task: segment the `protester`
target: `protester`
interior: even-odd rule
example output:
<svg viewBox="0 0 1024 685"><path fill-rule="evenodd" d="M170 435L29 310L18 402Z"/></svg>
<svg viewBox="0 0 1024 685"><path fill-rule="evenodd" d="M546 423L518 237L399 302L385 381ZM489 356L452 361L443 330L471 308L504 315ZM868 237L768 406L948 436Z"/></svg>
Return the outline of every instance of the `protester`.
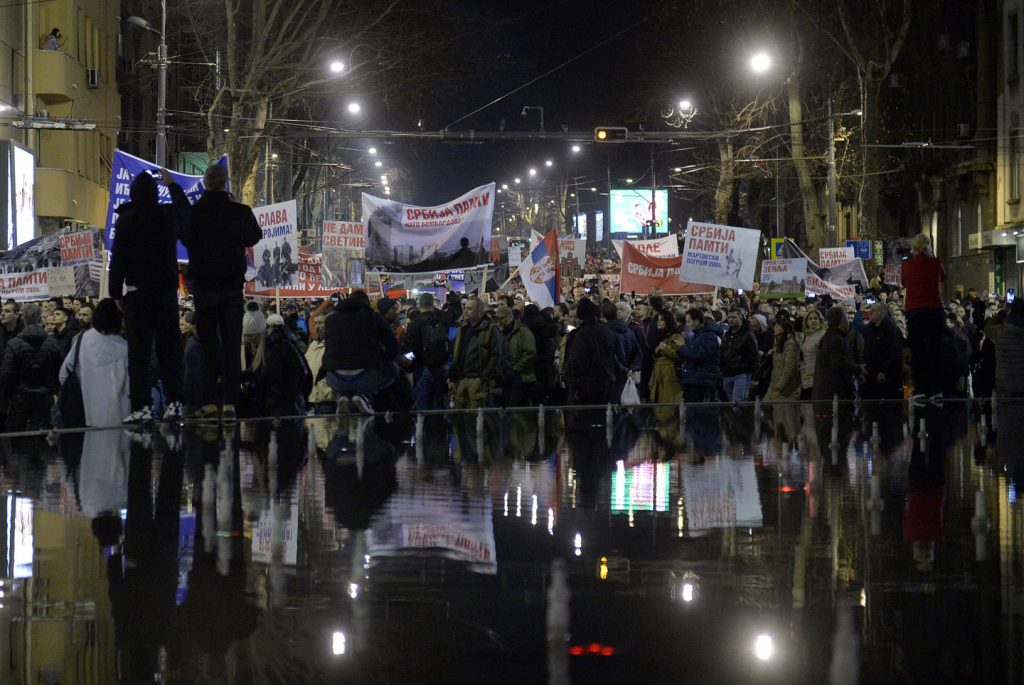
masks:
<svg viewBox="0 0 1024 685"><path fill-rule="evenodd" d="M326 317L321 314L316 317L313 329L313 337L310 342L305 353L305 357L307 365L314 378L318 378L308 397L308 405L312 407L315 414L330 414L336 412L336 403L333 392L327 382L325 377L320 375L325 349L324 337Z"/></svg>
<svg viewBox="0 0 1024 685"><path fill-rule="evenodd" d="M554 310L550 309L542 310L534 304L525 305L520 321L521 324L530 330L534 337L537 354L536 370L537 384L535 399L538 403L549 403L548 397L554 383L556 358L557 342L559 335L559 327L554 321L552 317Z"/></svg>
<svg viewBox="0 0 1024 685"><path fill-rule="evenodd" d="M19 334L25 327L20 315L20 307L16 302L8 301L3 304L0 310L0 351L6 348L8 342Z"/></svg>
<svg viewBox="0 0 1024 685"><path fill-rule="evenodd" d="M347 413L352 407L364 414L373 413L373 403L378 393L393 384L396 379L391 373L391 367L400 350L397 340L385 320L370 308L370 301L365 291L357 290L336 306L325 322L325 348L323 364L316 380L325 377L337 397L339 413Z"/></svg>
<svg viewBox="0 0 1024 685"><path fill-rule="evenodd" d="M941 391L940 344L945 324L941 286L947 277L941 261L931 254L931 241L928 235L922 233L914 237L911 242L912 255L902 263L901 275L906 292L904 307L907 313L908 342L911 352L912 375L916 393L932 397Z"/></svg>
<svg viewBox="0 0 1024 685"><path fill-rule="evenodd" d="M635 336L626 323L624 319L620 318L617 305L609 300L601 304L602 317L606 326L616 334L619 344L616 353L616 391L621 398L629 373L634 370L640 371L642 364L642 360L639 354L639 348ZM626 308L625 316L628 320L628 304L622 303Z"/></svg>
<svg viewBox="0 0 1024 685"><path fill-rule="evenodd" d="M740 402L748 400L751 380L758 367L759 359L757 341L750 328L743 310L738 307L733 307L727 316L728 329L723 336L721 350L721 368L723 376L725 399L732 402Z"/></svg>
<svg viewBox="0 0 1024 685"><path fill-rule="evenodd" d="M8 431L43 430L51 427L50 411L58 388L58 376L63 357L55 340L46 334L40 323L40 306L29 302L22 309L23 330L7 343L0 366L0 408L6 408Z"/></svg>
<svg viewBox="0 0 1024 685"><path fill-rule="evenodd" d="M68 311L61 307L55 309L51 315L51 319L54 329L52 336L61 350L62 355L66 355L71 346L73 337L77 332L77 328L70 325L71 320Z"/></svg>
<svg viewBox="0 0 1024 685"><path fill-rule="evenodd" d="M722 382L720 363L722 329L717 323L706 318L703 311L698 308L692 308L686 312L686 324L693 337L682 347L679 353L683 360L682 381L684 398L688 402L704 402L716 399L717 392Z"/></svg>
<svg viewBox="0 0 1024 685"><path fill-rule="evenodd" d="M237 415L245 418L263 416L264 400L266 390L263 384L263 370L266 354L267 321L258 304L250 301L246 306L242 324L243 339L241 361L239 403L236 407Z"/></svg>
<svg viewBox="0 0 1024 685"><path fill-rule="evenodd" d="M78 309L75 316L79 325L81 331L89 330L92 326L92 322L95 310L92 304L87 302L81 304Z"/></svg>
<svg viewBox="0 0 1024 685"><path fill-rule="evenodd" d="M685 342L677 327L674 318L668 311L662 310L656 316L654 323L661 341L654 351L648 397L651 403L663 404L668 403L675 404L679 402L683 391L679 380L680 350Z"/></svg>
<svg viewBox="0 0 1024 685"><path fill-rule="evenodd" d="M208 167L203 176L204 194L197 200L182 236L182 241L189 253L188 277L194 298L196 335L199 342L203 383L202 418L214 418L219 414L229 420L235 418L240 386L240 358L235 352L242 343L243 289L247 265L245 248L254 246L262 237L262 232L250 207L235 201L227 191L228 175L224 167L216 164ZM218 386L219 376L223 382Z"/></svg>
<svg viewBox="0 0 1024 685"><path fill-rule="evenodd" d="M995 344L996 372L996 391L1000 397L1011 398L1024 398L1024 300L1018 299L1013 302L1002 325Z"/></svg>
<svg viewBox="0 0 1024 685"><path fill-rule="evenodd" d="M130 410L128 355L128 344L122 336L122 314L113 299L103 299L97 306L92 327L81 334L63 361L59 374L59 381L62 385L69 373L77 373L81 386L84 403L86 426L105 427L118 426Z"/></svg>
<svg viewBox="0 0 1024 685"><path fill-rule="evenodd" d="M194 416L202 405L203 391L203 386L199 344L196 337L193 311L185 311L179 318L179 329L182 337L183 357L183 383L182 396L187 416Z"/></svg>
<svg viewBox="0 0 1024 685"><path fill-rule="evenodd" d="M861 387L861 396L865 399L902 399L903 393L902 363L904 340L902 335L889 315L889 311L885 304L877 301L870 309L869 325L864 329L864 358L868 377Z"/></svg>
<svg viewBox="0 0 1024 685"><path fill-rule="evenodd" d="M466 304L463 311L463 323L459 328L453 348L453 360L448 377L448 389L452 391L455 408L479 408L487 405L500 377L501 359L503 346L501 333L486 315L483 302L477 298L471 298Z"/></svg>
<svg viewBox="0 0 1024 685"><path fill-rule="evenodd" d="M501 372L502 384L502 407L520 407L531 406L537 393L536 363L537 359L535 339L531 331L515 319L512 308L502 305L495 310L495 320L504 338L504 348L505 352L502 356Z"/></svg>
<svg viewBox="0 0 1024 685"><path fill-rule="evenodd" d="M172 204L158 204L158 188L156 180L147 172L138 173L130 188L130 201L118 207L109 273L109 294L124 312L128 340L132 413L124 418L124 423L139 423L154 420L151 394L152 380L148 368L155 339L160 375L167 401L164 419L179 420L182 414L181 391L182 378L180 337L178 333L177 308L178 269L177 262L177 240L188 218L190 205L182 189L165 169L161 175L171 195Z"/></svg>
<svg viewBox="0 0 1024 685"><path fill-rule="evenodd" d="M280 314L273 314L267 318L267 333L262 380L265 390L264 395L263 415L273 417L294 417L304 415L306 410L306 399L313 388L313 377L295 337Z"/></svg>
<svg viewBox="0 0 1024 685"><path fill-rule="evenodd" d="M847 335L850 329L850 323L843 306L837 305L829 309L826 315L827 329L821 340L816 357L816 364L812 399L817 402L830 401L836 396L843 400L851 400L855 398L854 378L864 376L865 369L854 361L852 350L847 341Z"/></svg>
<svg viewBox="0 0 1024 685"><path fill-rule="evenodd" d="M789 318L780 316L776 319L773 329L773 364L770 384L764 399L768 401L781 400L797 400L799 396L802 378L800 372L800 347L796 340L793 328L793 324Z"/></svg>
<svg viewBox="0 0 1024 685"><path fill-rule="evenodd" d="M449 328L444 318L444 313L435 308L433 293L421 293L417 299L418 316L410 322L402 341L403 354L407 357L411 355L414 383L414 407L420 410L439 409L443 408L447 374L447 367L450 361L450 349Z"/></svg>
<svg viewBox="0 0 1024 685"><path fill-rule="evenodd" d="M575 314L580 326L568 335L565 348L565 360L563 372L567 386L569 402L575 404L618 404L620 397L616 394L618 365L616 358L618 339L616 334L599 320L600 309L588 298L584 298L577 305Z"/></svg>

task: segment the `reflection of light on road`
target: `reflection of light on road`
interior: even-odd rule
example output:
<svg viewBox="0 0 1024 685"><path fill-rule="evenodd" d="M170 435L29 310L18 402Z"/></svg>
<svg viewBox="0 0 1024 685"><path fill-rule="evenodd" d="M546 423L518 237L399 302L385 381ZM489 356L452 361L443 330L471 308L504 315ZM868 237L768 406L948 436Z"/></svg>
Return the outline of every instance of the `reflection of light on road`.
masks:
<svg viewBox="0 0 1024 685"><path fill-rule="evenodd" d="M576 556L581 556L582 550L582 537L581 533L576 533L574 540L574 552Z"/></svg>
<svg viewBox="0 0 1024 685"><path fill-rule="evenodd" d="M531 525L537 525L538 515L538 498L535 493L532 497L532 502Z"/></svg>
<svg viewBox="0 0 1024 685"><path fill-rule="evenodd" d="M503 501L504 505L504 517L508 517L509 513L508 502L508 492L506 491L504 495Z"/></svg>
<svg viewBox="0 0 1024 685"><path fill-rule="evenodd" d="M357 599L359 592L359 585L356 583L350 582L348 588L348 592L349 596L353 599Z"/></svg>
<svg viewBox="0 0 1024 685"><path fill-rule="evenodd" d="M341 631L334 631L332 635L332 654L336 656L344 655L346 652L346 635Z"/></svg>
<svg viewBox="0 0 1024 685"><path fill-rule="evenodd" d="M608 576L608 560L606 556L602 556L600 559L599 572L599 576L600 580L607 580Z"/></svg>
<svg viewBox="0 0 1024 685"><path fill-rule="evenodd" d="M553 508L548 507L548 511L547 528L549 535L553 535L553 532L555 520L554 512Z"/></svg>
<svg viewBox="0 0 1024 685"><path fill-rule="evenodd" d="M757 635L754 646L754 653L757 659L764 661L770 660L774 655L774 644L771 636L766 634Z"/></svg>
<svg viewBox="0 0 1024 685"><path fill-rule="evenodd" d="M516 505L516 516L517 518L521 517L522 513L521 505L522 489L521 484L517 486Z"/></svg>

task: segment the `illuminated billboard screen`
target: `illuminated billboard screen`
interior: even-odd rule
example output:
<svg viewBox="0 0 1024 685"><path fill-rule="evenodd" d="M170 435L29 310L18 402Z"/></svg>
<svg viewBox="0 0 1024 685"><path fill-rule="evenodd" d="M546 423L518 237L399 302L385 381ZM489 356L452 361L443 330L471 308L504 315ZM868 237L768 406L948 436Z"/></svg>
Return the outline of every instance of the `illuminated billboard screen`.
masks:
<svg viewBox="0 0 1024 685"><path fill-rule="evenodd" d="M10 217L8 240L9 248L16 247L35 238L35 207L34 203L35 157L31 151L15 143L11 143L10 176L11 186L8 206Z"/></svg>
<svg viewBox="0 0 1024 685"><path fill-rule="evenodd" d="M601 242L604 238L604 211L596 211L595 214L594 224L595 228L595 242Z"/></svg>
<svg viewBox="0 0 1024 685"><path fill-rule="evenodd" d="M587 238L587 213L575 213L574 219L576 238L583 240Z"/></svg>
<svg viewBox="0 0 1024 685"><path fill-rule="evenodd" d="M635 189L611 189L610 194L610 233L637 236L642 234L644 223L653 217L657 223L657 235L664 235L668 233L668 213L667 190Z"/></svg>

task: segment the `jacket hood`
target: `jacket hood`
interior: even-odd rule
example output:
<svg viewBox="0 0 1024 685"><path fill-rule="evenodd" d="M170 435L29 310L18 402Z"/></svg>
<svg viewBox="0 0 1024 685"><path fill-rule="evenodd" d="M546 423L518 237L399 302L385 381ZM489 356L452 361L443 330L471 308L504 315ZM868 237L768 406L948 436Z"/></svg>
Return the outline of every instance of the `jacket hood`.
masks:
<svg viewBox="0 0 1024 685"><path fill-rule="evenodd" d="M362 310L372 311L371 307L363 303L357 302L348 298L341 300L335 307L336 312L348 312L346 313L356 312Z"/></svg>
<svg viewBox="0 0 1024 685"><path fill-rule="evenodd" d="M25 327L17 336L32 346L37 347L45 341L48 335L43 327L39 324L32 324Z"/></svg>
<svg viewBox="0 0 1024 685"><path fill-rule="evenodd" d="M158 188L156 180L149 173L141 172L134 179L130 188L130 195L132 202L139 204L156 204L158 201Z"/></svg>
<svg viewBox="0 0 1024 685"><path fill-rule="evenodd" d="M123 363L127 355L127 341L119 335L104 335L93 329L82 333L81 344L80 363L92 366L104 366L119 363ZM73 344L70 351L73 355L74 345L78 344L77 339Z"/></svg>

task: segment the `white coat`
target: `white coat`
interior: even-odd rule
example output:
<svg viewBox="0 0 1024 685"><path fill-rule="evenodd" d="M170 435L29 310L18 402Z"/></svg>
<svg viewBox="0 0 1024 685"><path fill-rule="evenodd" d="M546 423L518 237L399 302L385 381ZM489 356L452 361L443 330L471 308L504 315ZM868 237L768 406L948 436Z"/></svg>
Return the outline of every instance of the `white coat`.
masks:
<svg viewBox="0 0 1024 685"><path fill-rule="evenodd" d="M101 334L93 328L81 334L81 347L77 372L80 380L84 400L86 425L93 427L121 427L122 419L130 413L128 369L128 344L121 336ZM74 365L76 339L62 365L59 379L62 384Z"/></svg>

